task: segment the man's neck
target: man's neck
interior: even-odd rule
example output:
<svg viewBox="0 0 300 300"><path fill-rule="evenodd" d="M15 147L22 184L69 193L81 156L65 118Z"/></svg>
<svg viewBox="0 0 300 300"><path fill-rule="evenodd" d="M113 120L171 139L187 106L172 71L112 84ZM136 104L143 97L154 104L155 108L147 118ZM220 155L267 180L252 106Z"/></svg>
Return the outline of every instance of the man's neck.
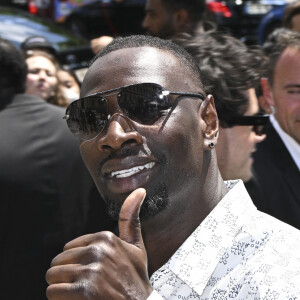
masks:
<svg viewBox="0 0 300 300"><path fill-rule="evenodd" d="M150 276L167 262L182 244L202 222L228 191L224 184L223 180L220 175L219 181L214 188L209 189L208 193L204 193L197 198L193 197L196 195L191 195L190 199L194 198L195 200L187 204L187 200L181 202L190 207L182 213L174 212L167 215L163 212L154 218L142 223L143 238L148 257L148 271ZM210 199L209 201L205 201L205 199Z"/></svg>

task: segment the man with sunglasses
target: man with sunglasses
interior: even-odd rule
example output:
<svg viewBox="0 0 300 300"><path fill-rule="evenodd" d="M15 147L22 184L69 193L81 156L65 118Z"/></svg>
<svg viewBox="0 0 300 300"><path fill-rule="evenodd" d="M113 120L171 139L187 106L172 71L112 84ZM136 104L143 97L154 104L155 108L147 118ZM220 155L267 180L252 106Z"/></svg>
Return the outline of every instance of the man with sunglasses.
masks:
<svg viewBox="0 0 300 300"><path fill-rule="evenodd" d="M252 175L253 154L256 149L256 145L265 139L265 135L262 134L263 128L268 121L268 115L259 114L259 106L255 91L256 87L260 84L260 80L263 66L263 54L257 50L251 50L241 41L233 37L219 32L210 31L203 33L178 39L176 42L182 45L188 52L192 54L197 61L204 80L207 94L213 94L216 107L220 123L220 133L218 142L216 149L219 169L224 180L242 179L255 204L260 201L260 191Z"/></svg>
<svg viewBox="0 0 300 300"><path fill-rule="evenodd" d="M190 55L177 45L158 38L139 36L116 39L96 56L84 78L80 99L72 103L66 111L66 120L71 131L79 137L81 154L110 212L119 222L119 237L110 232L100 232L80 237L66 244L62 253L53 259L52 266L46 275L49 285L47 295L49 300L82 299L222 299L234 297L240 299L275 298L278 294L283 299L300 297L300 264L299 260L300 234L297 230L256 210L241 181L224 182L218 170L215 149L218 132L218 120L212 96L205 94L197 64Z"/></svg>
<svg viewBox="0 0 300 300"><path fill-rule="evenodd" d="M266 128L267 137L265 141L258 146L258 150L255 154L254 171L259 182L263 193L262 201L258 207L261 210L299 229L300 229L300 33L286 30L280 30L267 41L263 48L268 51L269 63L267 74L267 78L262 78L262 85L264 98L271 108L270 125Z"/></svg>

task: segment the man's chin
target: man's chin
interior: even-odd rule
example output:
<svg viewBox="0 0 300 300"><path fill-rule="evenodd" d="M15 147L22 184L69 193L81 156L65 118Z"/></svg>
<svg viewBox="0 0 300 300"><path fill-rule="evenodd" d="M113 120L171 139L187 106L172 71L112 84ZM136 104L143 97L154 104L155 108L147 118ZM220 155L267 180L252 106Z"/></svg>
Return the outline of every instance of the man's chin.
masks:
<svg viewBox="0 0 300 300"><path fill-rule="evenodd" d="M169 204L169 200L167 190L165 186L163 186L155 192L147 194L140 211L140 217L141 221L144 221L149 219L155 216L167 208ZM109 216L115 220L119 220L119 214L123 203L119 202L116 203L116 202L110 199L106 199L105 201L107 206L107 212Z"/></svg>

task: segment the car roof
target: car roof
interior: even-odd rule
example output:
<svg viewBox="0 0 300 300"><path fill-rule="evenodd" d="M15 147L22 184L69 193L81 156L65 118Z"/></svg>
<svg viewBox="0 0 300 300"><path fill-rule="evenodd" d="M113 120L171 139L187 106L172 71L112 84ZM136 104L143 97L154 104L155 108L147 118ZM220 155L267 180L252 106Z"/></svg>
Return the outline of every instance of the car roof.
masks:
<svg viewBox="0 0 300 300"><path fill-rule="evenodd" d="M0 37L8 40L18 47L20 47L20 45L27 37L36 35L43 36L50 41L58 52L66 49L79 46L88 45L89 41L82 38L76 36L66 29L54 23L39 17L33 16L33 15L21 10L13 8L0 6Z"/></svg>
<svg viewBox="0 0 300 300"><path fill-rule="evenodd" d="M58 60L62 66L67 66L77 72L82 72L81 76L77 75L81 81L94 54L91 49L89 41L75 35L70 31L48 20L33 15L21 10L13 8L0 6L0 37L8 40L19 48L22 42L27 38L31 36L44 36L53 46L56 50Z"/></svg>

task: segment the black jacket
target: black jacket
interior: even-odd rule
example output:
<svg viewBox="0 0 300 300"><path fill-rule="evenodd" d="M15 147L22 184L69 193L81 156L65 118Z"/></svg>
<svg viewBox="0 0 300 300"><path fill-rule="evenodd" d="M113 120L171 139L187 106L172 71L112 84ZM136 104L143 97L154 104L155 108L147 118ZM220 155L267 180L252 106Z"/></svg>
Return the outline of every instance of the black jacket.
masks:
<svg viewBox="0 0 300 300"><path fill-rule="evenodd" d="M85 233L88 222L99 224L97 230L110 229L111 221L105 214L102 201L88 172L80 156L78 141L69 131L63 119L64 109L47 103L38 97L22 94L14 97L10 103L0 110L0 198L0 270L1 278L0 299L7 300L22 299L39 300L46 299L45 293L46 289L45 274L50 265L52 259L61 252L65 243L78 236ZM89 211L93 211L98 220L90 220ZM97 213L90 207L91 203L97 204Z"/></svg>
<svg viewBox="0 0 300 300"><path fill-rule="evenodd" d="M257 150L254 156L254 175L259 185L262 192L262 197L261 201L257 202L253 199L258 209L271 215L299 229L300 229L300 172L280 137L271 124L270 124L266 131L267 136L264 141L257 145Z"/></svg>

